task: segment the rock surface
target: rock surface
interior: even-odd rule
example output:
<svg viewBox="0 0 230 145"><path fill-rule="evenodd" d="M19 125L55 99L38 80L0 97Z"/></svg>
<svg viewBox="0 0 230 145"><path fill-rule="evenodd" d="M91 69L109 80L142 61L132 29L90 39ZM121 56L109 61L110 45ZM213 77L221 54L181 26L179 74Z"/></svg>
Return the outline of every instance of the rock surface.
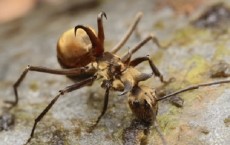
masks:
<svg viewBox="0 0 230 145"><path fill-rule="evenodd" d="M12 86L27 65L42 66L53 68L60 68L56 58L56 42L62 33L78 24L90 25L96 28L96 16L101 11L105 11L108 19L104 21L107 50L111 49L122 37L137 12L142 11L144 15L137 29L142 38L153 32L159 39L162 45L170 45L165 49L160 49L151 43L144 46L135 56L141 56L150 55L166 78L175 77L175 81L164 89L169 93L189 85L229 78L210 78L210 71L213 63L223 61L230 63L230 36L229 21L224 21L222 25L210 28L200 28L192 23L206 8L218 0L208 1L207 7L202 6L198 7L188 15L184 13L178 13L166 5L159 9L156 1L148 0L144 1L132 0L123 1L115 0L108 0L100 1L88 0L84 2L77 1L60 6L54 6L42 5L38 7L26 17L0 26L0 100L1 114L6 113L4 100L14 100ZM54 106L38 125L35 135L30 144L35 145L44 145L48 144L57 145L109 145L123 144L122 134L125 128L129 127L133 118L127 104L127 97L117 95L116 91L111 95L107 112L98 125L92 133L87 132L88 127L93 124L102 109L104 90L100 88L100 82L95 82L92 87L87 87L66 95L58 100ZM159 107L158 121L168 143L180 145L188 144L193 145L227 145L230 141L230 128L225 123L230 114L230 84L212 86L181 94L180 97L184 100L183 107L178 108L165 101L160 102ZM61 89L73 83L67 77L30 72L19 88L19 105L9 112L15 117L14 126L0 132L0 145L22 145L28 138L35 118ZM161 144L161 140L152 127L148 136L148 144ZM141 39L134 34L119 54L133 47ZM156 77L145 82L150 86L156 87L161 84ZM150 71L147 65L142 65L139 70ZM228 0L226 0L224 5L229 6Z"/></svg>

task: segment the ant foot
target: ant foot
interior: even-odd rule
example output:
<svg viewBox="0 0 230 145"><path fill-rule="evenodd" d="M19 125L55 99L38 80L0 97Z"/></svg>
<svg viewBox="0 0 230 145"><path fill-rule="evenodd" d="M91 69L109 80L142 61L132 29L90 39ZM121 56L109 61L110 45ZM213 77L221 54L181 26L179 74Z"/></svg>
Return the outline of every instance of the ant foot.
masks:
<svg viewBox="0 0 230 145"><path fill-rule="evenodd" d="M13 101L4 100L6 101L3 102L10 105L8 108L9 110L13 108L17 105L17 102Z"/></svg>

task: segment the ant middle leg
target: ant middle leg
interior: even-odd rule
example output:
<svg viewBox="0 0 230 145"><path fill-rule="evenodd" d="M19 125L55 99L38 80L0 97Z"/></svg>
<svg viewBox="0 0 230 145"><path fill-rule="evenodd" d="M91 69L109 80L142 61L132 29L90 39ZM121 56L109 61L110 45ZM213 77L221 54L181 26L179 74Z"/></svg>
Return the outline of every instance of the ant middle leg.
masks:
<svg viewBox="0 0 230 145"><path fill-rule="evenodd" d="M17 89L26 76L29 71L41 72L44 73L60 75L65 75L70 76L79 75L83 73L87 73L87 71L90 71L85 67L69 69L51 69L43 67L35 66L27 66L27 67L23 72L18 79L14 84L13 87L15 96L15 100L13 101L5 101L5 102L10 104L13 105L9 108L12 108L18 104L19 96L18 98L18 93Z"/></svg>
<svg viewBox="0 0 230 145"><path fill-rule="evenodd" d="M35 120L34 123L33 128L32 128L30 136L26 143L27 145L33 137L34 133L35 130L38 122L41 121L41 120L51 108L53 106L60 96L63 96L65 94L73 91L83 87L90 83L92 83L96 78L96 76L93 76L89 78L75 84L67 87L64 89L59 91L59 93L48 105L40 114Z"/></svg>
<svg viewBox="0 0 230 145"><path fill-rule="evenodd" d="M151 67L152 72L155 76L159 77L160 81L163 83L168 83L168 81L165 81L162 74L160 72L152 60L147 56L143 57L140 57L136 58L133 60L129 62L129 65L133 67L134 67L141 63L145 61L148 61L149 63L150 69Z"/></svg>

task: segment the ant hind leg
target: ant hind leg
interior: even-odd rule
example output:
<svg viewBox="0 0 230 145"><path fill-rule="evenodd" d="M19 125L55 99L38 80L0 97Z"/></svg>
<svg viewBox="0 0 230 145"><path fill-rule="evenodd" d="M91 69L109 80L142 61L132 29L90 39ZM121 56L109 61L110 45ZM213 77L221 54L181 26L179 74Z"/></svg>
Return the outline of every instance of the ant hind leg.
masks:
<svg viewBox="0 0 230 145"><path fill-rule="evenodd" d="M109 91L111 86L111 82L107 81L109 82L105 82L105 84L104 84L106 89L104 97L104 103L103 108L101 113L97 119L97 121L92 125L88 131L90 132L94 131L93 130L97 125L101 119L104 115L106 111L108 106L109 96Z"/></svg>
<svg viewBox="0 0 230 145"><path fill-rule="evenodd" d="M17 89L26 76L29 71L41 72L44 73L60 75L74 76L79 75L83 73L86 73L90 70L85 67L69 69L53 69L37 66L27 66L26 68L15 83L14 83L13 87L15 96L15 100L13 101L6 101L4 102L8 103L12 105L10 108L10 109L16 106L18 103L19 98L18 97L18 93Z"/></svg>
<svg viewBox="0 0 230 145"><path fill-rule="evenodd" d="M75 84L67 87L64 89L59 91L59 93L48 105L40 114L35 120L34 123L33 127L31 131L30 137L27 141L26 144L28 144L31 140L33 138L34 132L36 128L38 122L41 121L41 120L51 108L53 106L60 96L63 96L65 94L73 91L83 87L95 80L97 78L94 76L92 77L91 77Z"/></svg>

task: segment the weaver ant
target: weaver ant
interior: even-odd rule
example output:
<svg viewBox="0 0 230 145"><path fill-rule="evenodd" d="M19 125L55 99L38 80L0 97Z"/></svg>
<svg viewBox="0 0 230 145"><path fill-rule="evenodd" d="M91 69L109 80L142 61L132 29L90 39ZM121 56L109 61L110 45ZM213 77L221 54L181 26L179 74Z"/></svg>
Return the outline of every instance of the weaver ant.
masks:
<svg viewBox="0 0 230 145"><path fill-rule="evenodd" d="M128 102L132 111L137 118L146 122L154 122L156 125L156 117L158 108L156 103L159 101L185 91L199 88L201 86L206 86L218 83L229 83L230 81L223 81L193 86L171 94L161 98L158 98L154 90L147 86L139 85L139 82L144 81L150 78L154 75L159 78L162 83L166 84L170 82L165 80L151 59L147 56L134 58L136 59L131 60L131 56L150 40L152 40L158 47L162 47L159 43L157 38L153 35L149 35L121 57L117 56L116 54L126 42L136 27L142 16L142 13L138 13L135 20L122 40L110 51L104 51L104 32L102 20L107 15L103 12L99 13L97 18L98 34L91 28L83 25L78 25L74 28L67 31L62 35L58 41L57 48L57 57L59 62L63 69L53 69L35 66L28 66L21 75L14 85L15 101L11 102L12 108L18 104L18 95L17 88L23 80L28 72L31 71L61 75L65 75L76 81L80 79L81 80L59 91L58 95L54 98L35 120L29 139L27 141L28 144L33 137L37 124L46 114L58 99L62 95L92 84L96 80L102 80L101 87L105 89L103 110L92 127L95 127L107 110L110 90L121 92L120 95L128 94ZM145 61L149 63L152 73L143 73L136 69L135 67ZM161 133L163 143L167 144Z"/></svg>

